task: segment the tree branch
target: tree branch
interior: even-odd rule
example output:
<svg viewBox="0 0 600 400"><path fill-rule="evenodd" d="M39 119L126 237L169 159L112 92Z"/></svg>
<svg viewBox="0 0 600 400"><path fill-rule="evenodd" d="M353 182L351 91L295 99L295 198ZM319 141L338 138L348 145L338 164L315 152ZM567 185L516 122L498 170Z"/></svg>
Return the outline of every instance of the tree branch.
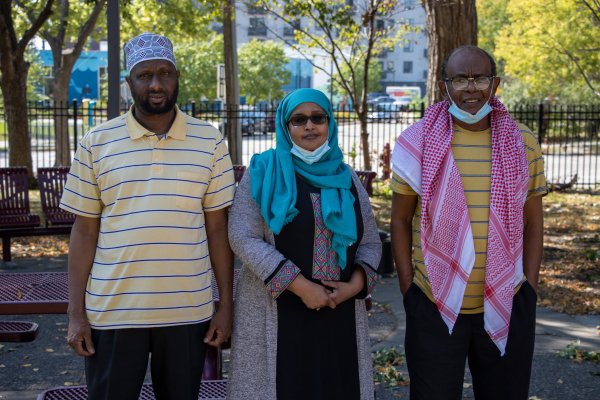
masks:
<svg viewBox="0 0 600 400"><path fill-rule="evenodd" d="M600 23L600 13L599 15L600 7L600 1L594 0L594 1L596 8L595 10L586 0L581 0L588 9L589 7L589 9L596 20L596 23Z"/></svg>
<svg viewBox="0 0 600 400"><path fill-rule="evenodd" d="M43 25L48 19L52 13L52 7L54 0L47 0L46 4L36 19L32 21L32 26L25 32L20 40L16 49L18 53L24 54L27 46L31 40L40 29Z"/></svg>
<svg viewBox="0 0 600 400"><path fill-rule="evenodd" d="M96 24L98 18L107 0L96 0L96 2L93 9L84 25L81 29L79 34L72 54L78 58L84 46L87 39L92 32Z"/></svg>

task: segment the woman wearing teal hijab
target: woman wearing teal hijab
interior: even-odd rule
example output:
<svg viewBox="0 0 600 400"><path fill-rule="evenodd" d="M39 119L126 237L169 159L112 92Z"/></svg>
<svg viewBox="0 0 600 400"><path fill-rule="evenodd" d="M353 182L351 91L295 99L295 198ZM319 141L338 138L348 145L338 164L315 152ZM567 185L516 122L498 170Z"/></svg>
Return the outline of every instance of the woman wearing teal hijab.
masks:
<svg viewBox="0 0 600 400"><path fill-rule="evenodd" d="M286 96L279 105L276 116L276 148L253 156L249 170L241 181L230 213L229 232L232 249L243 264L236 296L234 326L228 394L229 399L291 400L298 399L372 399L373 387L367 320L364 298L372 289L381 252L381 245L368 197L357 176L343 161L343 155L338 145L338 130L330 102L322 92L312 89L299 89Z"/></svg>

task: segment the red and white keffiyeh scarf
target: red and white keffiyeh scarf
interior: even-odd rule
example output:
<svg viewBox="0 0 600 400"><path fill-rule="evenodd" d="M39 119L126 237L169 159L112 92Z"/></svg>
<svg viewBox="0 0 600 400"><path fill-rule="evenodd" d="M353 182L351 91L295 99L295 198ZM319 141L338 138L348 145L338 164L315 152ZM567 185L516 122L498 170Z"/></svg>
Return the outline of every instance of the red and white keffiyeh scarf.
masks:
<svg viewBox="0 0 600 400"><path fill-rule="evenodd" d="M475 260L474 243L462 180L451 150L453 124L448 100L429 106L422 119L405 130L398 138L392 155L393 171L408 183L421 197L421 239L422 251L432 291L438 309L451 334L461 307L467 282ZM523 251L523 210L527 195L529 174L527 159L519 128L500 101L494 97L490 103L493 109L491 113L492 148L491 187L487 257L484 296L484 327L503 356L506 348L514 289L523 279L522 255Z"/></svg>

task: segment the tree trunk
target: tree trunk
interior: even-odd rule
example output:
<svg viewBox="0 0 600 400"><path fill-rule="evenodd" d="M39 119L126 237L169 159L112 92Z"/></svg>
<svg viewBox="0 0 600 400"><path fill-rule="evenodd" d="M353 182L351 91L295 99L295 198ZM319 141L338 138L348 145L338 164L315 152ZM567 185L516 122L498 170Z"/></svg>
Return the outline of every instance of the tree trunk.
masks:
<svg viewBox="0 0 600 400"><path fill-rule="evenodd" d="M54 69L55 78L52 83L55 106L54 116L55 166L67 166L71 165L70 141L69 126L69 102L68 95L69 85L73 63L63 59L62 67ZM76 116L72 116L74 124L77 121Z"/></svg>
<svg viewBox="0 0 600 400"><path fill-rule="evenodd" d="M239 98L239 87L238 70L236 29L235 18L235 0L228 0L223 2L223 22L224 52L225 80L225 90L226 94L225 99L226 113L225 136L228 142L228 149L233 164L243 165L242 150L241 121L237 113Z"/></svg>
<svg viewBox="0 0 600 400"><path fill-rule="evenodd" d="M26 91L27 74L29 67L29 63L14 63L14 68L11 74L4 71L1 82L1 86L4 100L8 129L9 157L9 166L25 166L28 170L30 182L34 183L33 173L31 141L28 126L28 115Z"/></svg>
<svg viewBox="0 0 600 400"><path fill-rule="evenodd" d="M372 170L370 149L369 136L367 121L367 111L364 109L359 112L357 112L359 117L361 132L361 146L363 154L363 169L370 171Z"/></svg>
<svg viewBox="0 0 600 400"><path fill-rule="evenodd" d="M441 94L437 87L437 82L442 78L442 64L444 60L453 49L463 45L477 45L477 17L475 0L448 0L444 1L434 0L423 0L423 4L427 18L428 48L428 57L429 65L427 85L427 94L429 105L441 100Z"/></svg>

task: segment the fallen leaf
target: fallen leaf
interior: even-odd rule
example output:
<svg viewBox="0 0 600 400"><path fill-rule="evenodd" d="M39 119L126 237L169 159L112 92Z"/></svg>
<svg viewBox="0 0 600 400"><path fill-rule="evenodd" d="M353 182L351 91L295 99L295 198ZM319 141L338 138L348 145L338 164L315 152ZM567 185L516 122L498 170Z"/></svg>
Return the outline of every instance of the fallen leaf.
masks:
<svg viewBox="0 0 600 400"><path fill-rule="evenodd" d="M50 348L46 348L45 351L50 353L54 352L54 349Z"/></svg>
<svg viewBox="0 0 600 400"><path fill-rule="evenodd" d="M76 383L68 381L67 381L65 382L64 382L63 386L75 386L76 384Z"/></svg>
<svg viewBox="0 0 600 400"><path fill-rule="evenodd" d="M30 367L33 365L31 364L22 364L23 367Z"/></svg>
<svg viewBox="0 0 600 400"><path fill-rule="evenodd" d="M33 368L34 373L35 372L39 371L39 368Z"/></svg>

